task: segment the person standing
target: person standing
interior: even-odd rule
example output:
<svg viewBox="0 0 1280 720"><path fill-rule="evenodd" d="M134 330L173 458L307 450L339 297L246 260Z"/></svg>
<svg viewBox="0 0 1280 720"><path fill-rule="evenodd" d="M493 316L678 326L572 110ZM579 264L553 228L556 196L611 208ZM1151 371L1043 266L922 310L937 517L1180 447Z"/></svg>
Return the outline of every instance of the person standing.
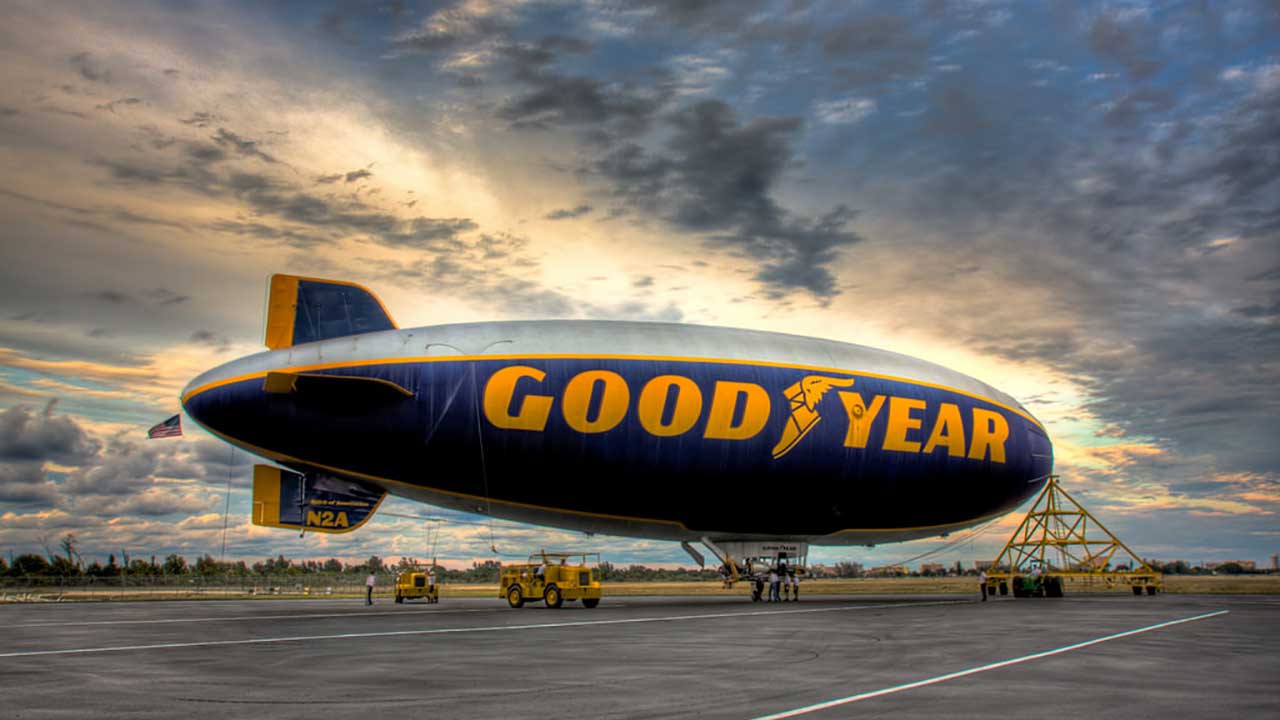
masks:
<svg viewBox="0 0 1280 720"><path fill-rule="evenodd" d="M771 567L769 575L769 602L780 602L779 589L779 577L777 567Z"/></svg>
<svg viewBox="0 0 1280 720"><path fill-rule="evenodd" d="M986 603L987 599L987 577L985 570L981 570L979 576L979 583L981 595L981 600Z"/></svg>
<svg viewBox="0 0 1280 720"><path fill-rule="evenodd" d="M428 598L430 603L434 603L438 602L438 597L436 587L436 575L435 570L433 567L429 572L427 580L428 580Z"/></svg>
<svg viewBox="0 0 1280 720"><path fill-rule="evenodd" d="M792 587L792 602L798 602L799 596L799 591L800 579L801 573L793 572L790 576Z"/></svg>
<svg viewBox="0 0 1280 720"><path fill-rule="evenodd" d="M374 573L370 572L366 579L366 605L370 607L373 603L373 594L376 583L376 576Z"/></svg>

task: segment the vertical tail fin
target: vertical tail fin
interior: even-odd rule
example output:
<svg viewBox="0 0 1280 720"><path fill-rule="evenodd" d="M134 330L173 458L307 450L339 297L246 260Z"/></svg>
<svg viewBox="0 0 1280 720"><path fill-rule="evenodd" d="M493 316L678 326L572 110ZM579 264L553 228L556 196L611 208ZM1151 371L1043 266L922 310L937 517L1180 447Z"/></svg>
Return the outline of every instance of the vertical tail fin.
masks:
<svg viewBox="0 0 1280 720"><path fill-rule="evenodd" d="M377 296L362 286L353 283L283 274L271 276L265 344L272 350L338 337L395 329L396 325Z"/></svg>

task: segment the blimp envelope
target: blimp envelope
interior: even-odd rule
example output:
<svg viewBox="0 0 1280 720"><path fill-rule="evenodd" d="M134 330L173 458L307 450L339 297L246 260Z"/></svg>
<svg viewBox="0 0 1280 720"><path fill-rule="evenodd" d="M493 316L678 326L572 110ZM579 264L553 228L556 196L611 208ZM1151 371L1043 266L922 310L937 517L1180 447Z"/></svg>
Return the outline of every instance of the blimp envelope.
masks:
<svg viewBox="0 0 1280 720"><path fill-rule="evenodd" d="M590 321L497 322L399 329L369 291L347 282L326 290L323 279L281 280L273 280L267 341L275 349L218 367L194 379L182 396L187 413L212 433L306 478L326 476L354 481L371 493L388 492L441 506L576 530L676 540L786 538L822 544L859 544L927 537L971 526L1008 512L1042 487L1052 469L1052 446L1041 424L1019 402L983 382L924 360L853 344L776 333L678 324Z"/></svg>

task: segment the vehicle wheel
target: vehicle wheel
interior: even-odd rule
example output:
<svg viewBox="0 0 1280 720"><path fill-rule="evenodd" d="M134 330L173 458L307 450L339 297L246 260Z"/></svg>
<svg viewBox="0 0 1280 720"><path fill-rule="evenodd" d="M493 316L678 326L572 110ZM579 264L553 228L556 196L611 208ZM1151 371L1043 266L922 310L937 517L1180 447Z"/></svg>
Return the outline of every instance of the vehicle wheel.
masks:
<svg viewBox="0 0 1280 720"><path fill-rule="evenodd" d="M554 585L549 585L544 592L544 600L549 608L560 608L563 603L563 598L561 592L558 587Z"/></svg>
<svg viewBox="0 0 1280 720"><path fill-rule="evenodd" d="M999 584L999 594L1002 596L1008 596L1008 583L1002 580Z"/></svg>
<svg viewBox="0 0 1280 720"><path fill-rule="evenodd" d="M510 607L515 608L519 608L523 606L524 600L521 589L518 585L514 585L507 591L507 597Z"/></svg>
<svg viewBox="0 0 1280 720"><path fill-rule="evenodd" d="M584 598L582 601L584 608L595 608L599 604L600 600L597 598Z"/></svg>
<svg viewBox="0 0 1280 720"><path fill-rule="evenodd" d="M397 594L396 595L394 600L396 604L402 604L403 602L403 598L401 595Z"/></svg>
<svg viewBox="0 0 1280 720"><path fill-rule="evenodd" d="M1135 596L1140 596L1142 593L1142 586L1132 585L1132 591Z"/></svg>
<svg viewBox="0 0 1280 720"><path fill-rule="evenodd" d="M1148 596L1153 596L1157 594L1157 588L1154 586L1147 586L1146 591Z"/></svg>
<svg viewBox="0 0 1280 720"><path fill-rule="evenodd" d="M1046 580L1045 591L1047 597L1056 598L1062 598L1064 595L1062 579L1058 577L1054 577Z"/></svg>

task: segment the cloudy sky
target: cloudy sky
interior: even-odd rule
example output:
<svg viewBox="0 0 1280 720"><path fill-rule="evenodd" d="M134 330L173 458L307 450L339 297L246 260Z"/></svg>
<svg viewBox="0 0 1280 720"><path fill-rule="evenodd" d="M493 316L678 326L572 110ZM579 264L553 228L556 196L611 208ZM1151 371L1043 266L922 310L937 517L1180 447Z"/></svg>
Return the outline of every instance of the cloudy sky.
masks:
<svg viewBox="0 0 1280 720"><path fill-rule="evenodd" d="M226 487L231 484L227 557L426 556L428 507L398 501L352 536L306 537L247 524L251 458L190 428L182 440L145 441L145 428L178 410L177 391L201 370L261 349L266 279L274 271L357 280L377 290L401 326L512 318L650 319L784 331L877 346L927 358L987 381L1018 398L1050 429L1064 485L1142 554L1167 560L1267 559L1280 549L1280 10L1276 1L1031 3L974 0L885 2L659 0L560 2L461 0L454 2L6 3L0 47L0 551L26 552L75 531L89 555L221 552ZM451 514L432 529L437 555L455 565L538 546L583 545L580 536ZM930 551L952 540L813 552L814 561L890 562ZM686 562L675 544L594 539L614 562ZM929 558L948 562L992 557L1017 517L1008 517L978 537Z"/></svg>

